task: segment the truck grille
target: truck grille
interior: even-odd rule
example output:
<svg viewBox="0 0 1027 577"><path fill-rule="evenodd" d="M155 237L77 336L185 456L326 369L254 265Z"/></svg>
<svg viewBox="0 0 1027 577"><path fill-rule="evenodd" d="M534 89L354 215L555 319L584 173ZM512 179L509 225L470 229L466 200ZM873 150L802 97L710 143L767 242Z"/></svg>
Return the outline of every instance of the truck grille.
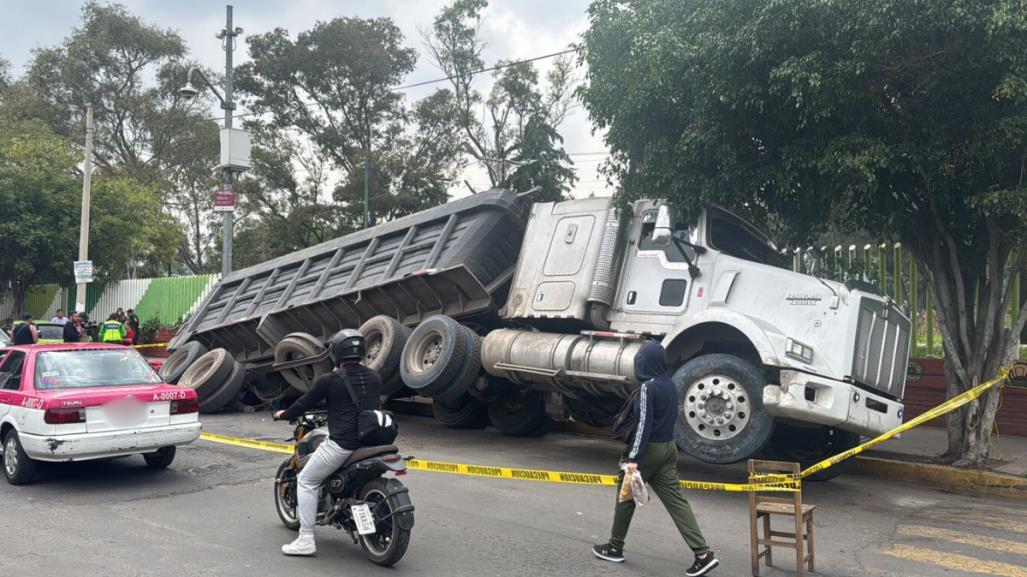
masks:
<svg viewBox="0 0 1027 577"><path fill-rule="evenodd" d="M904 392L910 340L911 322L896 309L881 301L865 297L860 300L860 305L852 371L852 377L858 382L876 389L895 398L901 398Z"/></svg>

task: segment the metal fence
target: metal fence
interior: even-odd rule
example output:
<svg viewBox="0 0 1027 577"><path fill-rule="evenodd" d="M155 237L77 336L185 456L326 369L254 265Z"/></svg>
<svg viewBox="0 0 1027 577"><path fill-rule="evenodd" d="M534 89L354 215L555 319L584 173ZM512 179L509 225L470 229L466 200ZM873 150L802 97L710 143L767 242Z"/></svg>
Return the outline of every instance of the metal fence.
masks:
<svg viewBox="0 0 1027 577"><path fill-rule="evenodd" d="M809 272L808 253L815 253L817 262L814 271L817 276L842 282L852 279L862 280L872 283L883 293L902 305L908 306L912 319L911 356L922 357L943 357L941 336L930 294L911 253L903 248L901 243L858 244L798 248L787 251L791 255L793 271ZM1007 327L1011 326L1022 302L1021 290L1023 271L1015 271L1013 281L1013 293L1005 322Z"/></svg>

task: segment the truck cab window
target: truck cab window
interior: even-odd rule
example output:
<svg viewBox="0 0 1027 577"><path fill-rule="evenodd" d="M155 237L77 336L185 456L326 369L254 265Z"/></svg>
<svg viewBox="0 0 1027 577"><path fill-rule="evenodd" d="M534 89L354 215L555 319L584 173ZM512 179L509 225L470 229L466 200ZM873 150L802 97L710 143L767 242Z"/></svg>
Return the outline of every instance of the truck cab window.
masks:
<svg viewBox="0 0 1027 577"><path fill-rule="evenodd" d="M768 265L780 267L786 266L786 257L778 253L775 249L767 240L756 234L750 225L728 213L717 211L711 211L709 218L709 242L712 247L724 253L737 258Z"/></svg>
<svg viewBox="0 0 1027 577"><path fill-rule="evenodd" d="M656 246L652 240L655 225L656 211L644 214L640 237L638 241L638 250L643 251L662 251L665 255L668 262L683 263L695 260L696 256L694 250L686 245L672 242L666 246ZM674 234L678 239L688 239L693 227L681 223L675 225ZM682 253L683 248L688 253Z"/></svg>

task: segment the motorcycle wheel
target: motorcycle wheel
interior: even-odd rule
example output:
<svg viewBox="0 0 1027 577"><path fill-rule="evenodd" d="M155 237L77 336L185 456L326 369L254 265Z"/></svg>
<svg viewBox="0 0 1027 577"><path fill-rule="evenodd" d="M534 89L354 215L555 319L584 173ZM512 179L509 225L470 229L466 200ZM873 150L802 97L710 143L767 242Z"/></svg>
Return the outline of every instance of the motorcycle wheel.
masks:
<svg viewBox="0 0 1027 577"><path fill-rule="evenodd" d="M359 499L368 504L375 519L376 533L359 536L359 542L365 554L369 560L378 565L387 567L395 564L403 557L408 547L411 531L400 526L393 514L394 505L388 497L389 492L386 480L379 478L369 482L360 490ZM393 480L394 484L403 485L397 481Z"/></svg>
<svg viewBox="0 0 1027 577"><path fill-rule="evenodd" d="M298 531L300 527L297 508L297 488L295 471L290 466L291 458L285 460L276 471L274 486L276 511L284 526L291 530Z"/></svg>

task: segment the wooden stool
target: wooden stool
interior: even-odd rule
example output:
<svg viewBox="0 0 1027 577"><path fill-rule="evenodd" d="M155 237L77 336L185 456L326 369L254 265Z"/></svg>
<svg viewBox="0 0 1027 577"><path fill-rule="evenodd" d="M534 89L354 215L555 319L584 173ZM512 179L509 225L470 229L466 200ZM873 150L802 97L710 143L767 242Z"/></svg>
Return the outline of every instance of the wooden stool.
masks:
<svg viewBox="0 0 1027 577"><path fill-rule="evenodd" d="M754 577L759 576L759 559L765 557L767 566L773 566L772 547L784 547L794 549L796 554L796 577L804 577L804 565L808 563L808 572L815 572L814 557L814 516L815 506L802 504L801 491L796 491L788 498L766 496L757 492L749 492L750 534L752 573ZM748 460L748 469L750 477L768 474L785 474L798 482L800 478L800 464L770 461ZM791 517L794 522L794 532L773 531L771 527L771 518L775 515ZM762 518L763 536L759 535L758 522ZM785 538L790 540L775 540L774 537ZM804 555L804 548L808 550L808 555Z"/></svg>

